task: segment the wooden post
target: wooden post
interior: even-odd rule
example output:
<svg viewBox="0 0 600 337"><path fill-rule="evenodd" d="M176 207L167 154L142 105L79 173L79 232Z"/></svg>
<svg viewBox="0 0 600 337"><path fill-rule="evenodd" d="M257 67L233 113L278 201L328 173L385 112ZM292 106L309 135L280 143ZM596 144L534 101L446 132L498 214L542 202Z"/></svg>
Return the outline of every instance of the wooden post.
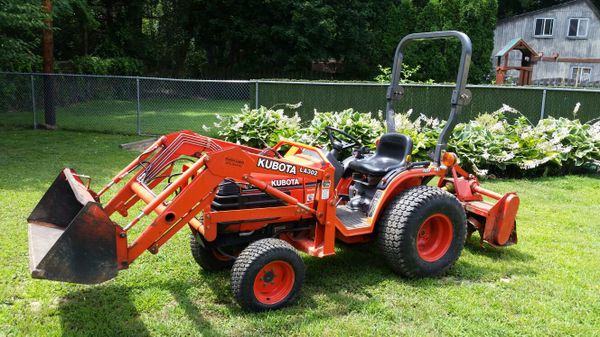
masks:
<svg viewBox="0 0 600 337"><path fill-rule="evenodd" d="M42 0L42 5L46 14L45 27L43 31L42 42L43 72L47 74L53 73L53 67L54 63L53 52L52 7L52 0ZM55 88L53 75L43 75L44 91L45 126L49 129L56 129L56 115L54 98Z"/></svg>

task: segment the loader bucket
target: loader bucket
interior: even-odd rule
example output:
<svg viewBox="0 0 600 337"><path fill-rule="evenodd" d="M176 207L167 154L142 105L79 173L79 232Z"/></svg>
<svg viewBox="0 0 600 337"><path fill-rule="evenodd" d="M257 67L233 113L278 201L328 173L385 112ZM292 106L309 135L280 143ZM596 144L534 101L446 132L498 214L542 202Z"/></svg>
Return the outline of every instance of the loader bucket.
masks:
<svg viewBox="0 0 600 337"><path fill-rule="evenodd" d="M116 226L105 212L100 204L96 202L89 191L72 169L64 169L58 176L34 209L28 218L30 270L34 278L86 284L100 283L115 277L117 273L116 240Z"/></svg>

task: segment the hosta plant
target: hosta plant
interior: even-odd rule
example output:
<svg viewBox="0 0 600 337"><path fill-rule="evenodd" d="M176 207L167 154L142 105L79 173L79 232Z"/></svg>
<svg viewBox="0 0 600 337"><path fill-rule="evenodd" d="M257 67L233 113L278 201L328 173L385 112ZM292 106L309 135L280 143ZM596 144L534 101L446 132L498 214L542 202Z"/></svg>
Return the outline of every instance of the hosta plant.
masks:
<svg viewBox="0 0 600 337"><path fill-rule="evenodd" d="M524 116L509 106L504 105L500 110L490 113L484 113L469 122L458 124L453 131L448 143L448 149L458 154L462 166L481 176L492 174L506 176L529 176L568 173L591 164L600 167L600 121L582 124L579 120L549 117L533 124ZM291 117L286 116L282 110L273 110L262 107L254 110L245 107L240 115L220 117L215 127L219 138L261 148L267 145L272 145L281 139L286 138L317 146L329 147L329 141L325 132L325 126L332 126L343 130L359 139L363 145L374 148L375 139L384 133L385 129L381 113L375 118L369 113L362 113L349 109L338 112L316 112L309 124L302 127L300 118L295 114ZM445 121L421 115L415 118L410 110L405 113L397 113L395 121L397 132L410 136L414 140L413 161L428 160L434 148Z"/></svg>
<svg viewBox="0 0 600 337"><path fill-rule="evenodd" d="M407 135L413 140L413 149L412 156L415 161L429 160L429 154L435 147L439 135L445 124L445 121L441 121L436 118L430 118L422 114L415 119L412 118L412 109L404 113L397 113L395 119L396 132Z"/></svg>
<svg viewBox="0 0 600 337"><path fill-rule="evenodd" d="M217 114L217 122L215 122L213 128L219 138L232 142L243 144L254 147L261 148L275 145L280 139L294 137L300 129L300 117L295 113L291 117L284 114L284 109L273 110L262 106L258 109L251 109L246 105L241 110L241 114L229 115L224 117ZM210 128L204 126L205 130Z"/></svg>
<svg viewBox="0 0 600 337"><path fill-rule="evenodd" d="M298 135L292 138L298 141L319 146L329 146L329 140L325 131L325 126L331 126L340 129L357 138L363 145L374 148L375 139L383 134L385 129L382 120L381 112L376 119L369 113L362 113L349 109L338 112L314 112L314 117L308 126L302 129Z"/></svg>
<svg viewBox="0 0 600 337"><path fill-rule="evenodd" d="M551 117L541 120L536 126L517 111L505 105L500 109L492 113L483 113L473 120L456 126L449 140L449 150L456 152L461 160L462 164L479 175L489 174L518 176L529 175L540 175L571 172L576 168L589 164L600 164L600 121L593 124L583 124L579 121L562 118L556 119ZM396 116L396 125L398 132L407 134L413 138L414 144L413 156L418 159L427 158L427 154L433 150L440 132L445 122L432 119L422 115L412 121L410 111ZM516 116L511 123L506 115Z"/></svg>

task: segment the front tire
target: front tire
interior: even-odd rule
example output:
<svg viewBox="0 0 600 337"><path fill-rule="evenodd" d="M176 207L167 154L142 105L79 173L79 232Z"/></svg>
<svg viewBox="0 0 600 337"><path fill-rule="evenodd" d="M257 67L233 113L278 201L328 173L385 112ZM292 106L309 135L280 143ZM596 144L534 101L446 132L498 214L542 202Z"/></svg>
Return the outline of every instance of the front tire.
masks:
<svg viewBox="0 0 600 337"><path fill-rule="evenodd" d="M467 228L466 215L464 209L458 200L451 194L439 188L426 186L418 186L407 190L396 197L386 208L379 224L379 233L378 242L385 258L393 270L403 276L410 278L434 277L444 275L454 264L462 252L466 238Z"/></svg>
<svg viewBox="0 0 600 337"><path fill-rule="evenodd" d="M208 272L213 272L231 268L234 262L233 258L224 255L215 249L205 247L201 241L201 239L198 234L190 234L190 245L191 253L194 259L202 269Z"/></svg>
<svg viewBox="0 0 600 337"><path fill-rule="evenodd" d="M288 243L282 240L271 238L256 241L243 250L232 267L231 285L233 294L242 308L255 311L260 311L277 309L295 301L299 294L304 280L305 272L304 263L294 248Z"/></svg>

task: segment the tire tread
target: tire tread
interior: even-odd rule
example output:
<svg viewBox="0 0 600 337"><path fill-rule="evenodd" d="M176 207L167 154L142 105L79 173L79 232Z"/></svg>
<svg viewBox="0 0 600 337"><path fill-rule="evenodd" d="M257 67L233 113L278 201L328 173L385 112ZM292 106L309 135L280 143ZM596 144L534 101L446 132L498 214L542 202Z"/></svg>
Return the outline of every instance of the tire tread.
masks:
<svg viewBox="0 0 600 337"><path fill-rule="evenodd" d="M257 241L251 244L243 250L234 263L231 273L231 287L235 298L242 307L247 309L256 310L274 309L293 302L298 298L300 292L298 288L302 285L304 278L304 265L301 258L293 246L287 242L276 238L265 238ZM281 256L288 256L293 259L297 259L302 267L302 270L295 270L295 282L299 282L292 291L292 295L283 303L274 307L257 307L254 298L253 294L249 294L244 290L245 282L253 282L254 280L248 280L248 273L253 264L257 263L262 259L270 255Z"/></svg>
<svg viewBox="0 0 600 337"><path fill-rule="evenodd" d="M458 238L464 244L466 238L466 218L462 206L456 197L448 192L436 187L426 186L419 186L408 189L394 198L386 208L380 220L378 244L387 262L394 271L407 278L416 278L426 276L440 276L446 273L454 264L460 255L460 251L452 260L449 264L435 272L425 275L413 261L402 254L402 249L411 243L409 232L411 228L411 216L415 214L419 209L432 202L438 199L447 199L449 203L462 210L463 215L461 221L464 223L465 229L460 232L464 233L464 237Z"/></svg>

